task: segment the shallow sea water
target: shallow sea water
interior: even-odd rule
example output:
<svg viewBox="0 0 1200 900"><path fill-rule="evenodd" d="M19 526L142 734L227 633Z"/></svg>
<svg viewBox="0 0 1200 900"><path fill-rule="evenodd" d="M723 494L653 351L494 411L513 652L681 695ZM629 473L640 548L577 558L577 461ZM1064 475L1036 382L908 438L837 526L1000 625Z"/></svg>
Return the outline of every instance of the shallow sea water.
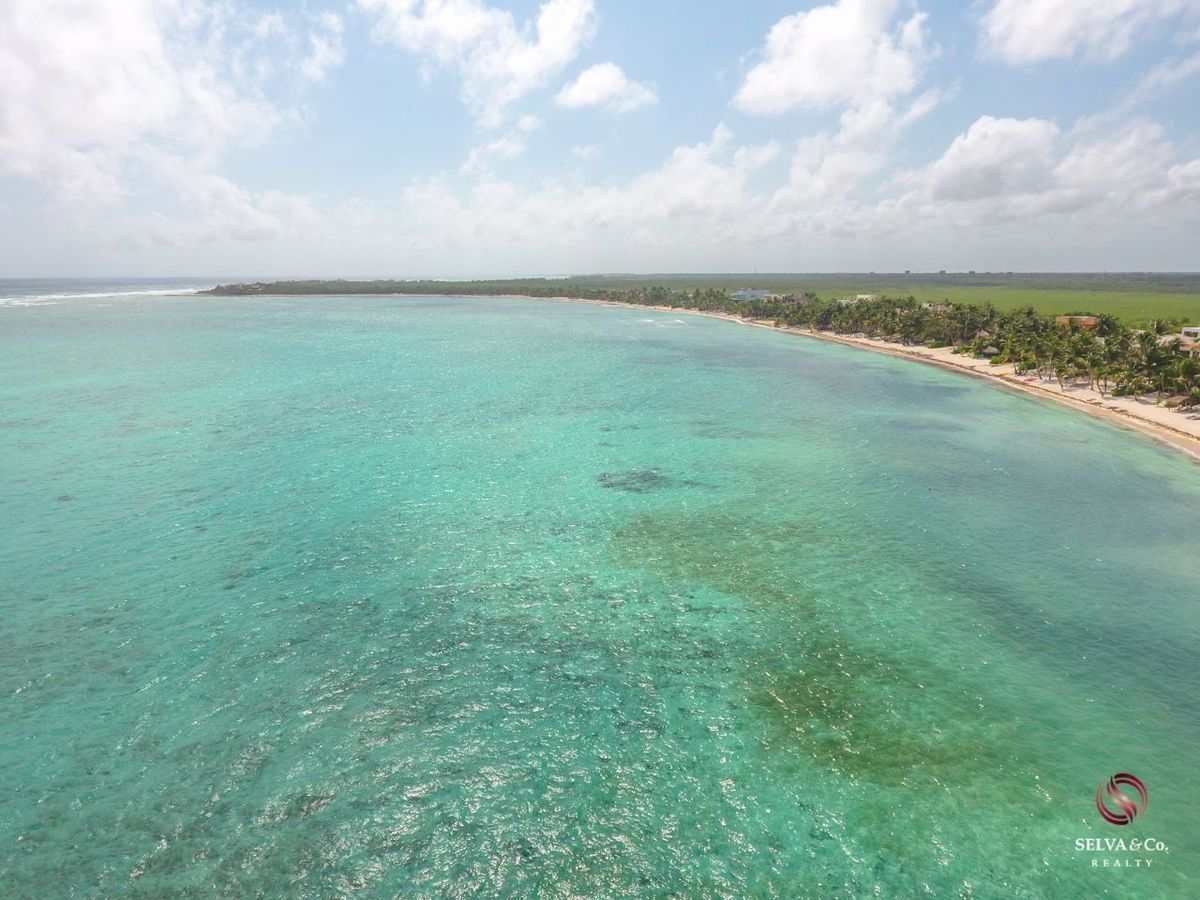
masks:
<svg viewBox="0 0 1200 900"><path fill-rule="evenodd" d="M123 296L0 308L0 892L7 896L198 896L1179 897L1199 895L1200 467L1134 433L957 375L854 349L693 317L561 303L479 298L217 298ZM1135 772L1150 788L1150 806L1131 828L1104 824L1093 805L1096 786L1114 772ZM1148 869L1105 869L1075 849L1076 838L1153 837L1168 845Z"/></svg>

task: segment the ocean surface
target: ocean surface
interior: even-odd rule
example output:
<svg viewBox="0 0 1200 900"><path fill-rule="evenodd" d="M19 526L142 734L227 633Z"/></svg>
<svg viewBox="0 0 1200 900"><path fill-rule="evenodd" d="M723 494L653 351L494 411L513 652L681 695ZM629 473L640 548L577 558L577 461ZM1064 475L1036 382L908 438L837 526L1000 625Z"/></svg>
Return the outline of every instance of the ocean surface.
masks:
<svg viewBox="0 0 1200 900"><path fill-rule="evenodd" d="M0 284L0 895L7 897L593 897L1200 897L1200 466L1140 435L957 374L850 348L697 317L563 303L481 298L219 298L141 293L190 285L30 285ZM1122 771L1145 782L1150 802L1130 827L1107 825L1094 806L1097 786ZM1081 852L1077 838L1161 840L1155 852ZM1101 860L1148 859L1151 867L1106 867Z"/></svg>

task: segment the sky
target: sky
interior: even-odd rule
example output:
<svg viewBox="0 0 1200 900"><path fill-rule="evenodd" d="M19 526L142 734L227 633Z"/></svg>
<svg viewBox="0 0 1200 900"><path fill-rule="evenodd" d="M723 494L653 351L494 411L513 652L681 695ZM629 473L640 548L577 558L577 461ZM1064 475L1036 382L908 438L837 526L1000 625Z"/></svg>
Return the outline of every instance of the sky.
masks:
<svg viewBox="0 0 1200 900"><path fill-rule="evenodd" d="M530 0L0 0L0 276L461 277L615 272L1042 271L1200 271L1200 0L836 0L824 4L767 0Z"/></svg>

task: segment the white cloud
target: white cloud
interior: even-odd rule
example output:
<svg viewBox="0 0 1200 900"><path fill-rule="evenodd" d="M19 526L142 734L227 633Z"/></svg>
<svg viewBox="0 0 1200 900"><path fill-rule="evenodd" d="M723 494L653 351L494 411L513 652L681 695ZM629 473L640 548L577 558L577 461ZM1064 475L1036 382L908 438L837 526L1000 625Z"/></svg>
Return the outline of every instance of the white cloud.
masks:
<svg viewBox="0 0 1200 900"><path fill-rule="evenodd" d="M457 157L439 177L415 177L402 192L370 199L332 201L318 213L307 198L241 185L221 172L224 157L292 119L297 90L323 78L344 56L341 18L333 14L243 14L225 0L94 0L74 7L31 0L0 0L0 177L27 179L71 204L72 215L18 201L5 208L0 264L23 264L32 250L52 269L56 260L136 260L139 267L286 272L320 266L330 273L398 267L396 274L485 274L489 271L735 267L742 262L788 268L886 267L889 247L917 248L901 269L938 259L952 266L957 248L966 243L1014 267L1003 247L1042 245L1049 266L1103 260L1102 238L1124 265L1191 257L1200 221L1200 161L1174 149L1159 126L1128 115L1129 106L1062 130L1048 119L980 117L924 165L897 175L889 173L897 131L929 111L947 92L921 82L930 50L923 17L900 0L843 0L780 20L736 96L740 111L765 114L801 109L830 112L826 129L789 145L740 146L724 125L627 177L589 180L599 169L571 162L562 143L562 174L519 176L509 161L528 151L540 121L513 113L516 99L561 81L595 21L591 2L552 0L525 24L479 0L358 0L373 12L376 33L461 76L463 96L483 121L506 126L484 134L456 172ZM559 102L623 109L646 96L612 63L590 68L559 93ZM1194 57L1160 62L1141 82L1143 96L1200 72ZM1129 256L1113 234L1140 241L1147 249ZM569 151L575 160L592 159L599 148L583 144Z"/></svg>
<svg viewBox="0 0 1200 900"><path fill-rule="evenodd" d="M628 112L657 102L657 94L649 85L629 79L620 67L613 63L607 62L590 67L583 71L576 80L565 86L556 97L556 103L567 108L576 108L600 106L615 112Z"/></svg>
<svg viewBox="0 0 1200 900"><path fill-rule="evenodd" d="M748 72L733 101L742 112L764 115L779 114L798 108L815 109L846 107L864 114L873 107L883 107L914 90L919 80L924 61L934 52L926 44L925 14L917 13L895 24L900 0L840 0L833 4L790 15L778 21L768 32L761 62Z"/></svg>
<svg viewBox="0 0 1200 900"><path fill-rule="evenodd" d="M970 126L967 132L957 137L941 158L926 168L922 175L925 188L934 200L964 201L1036 191L1046 186L1050 173L1050 160L1059 136L1059 129L1051 122L1036 118L1021 120L983 116Z"/></svg>
<svg viewBox="0 0 1200 900"><path fill-rule="evenodd" d="M594 0L549 0L540 7L534 24L519 28L510 12L486 5L482 0L358 0L359 6L375 16L374 36L376 40L390 42L426 59L433 66L457 70L462 78L462 98L484 126L494 127L501 123L510 104L545 84L574 59L595 28Z"/></svg>
<svg viewBox="0 0 1200 900"><path fill-rule="evenodd" d="M797 141L786 183L773 191L767 204L772 232L824 227L852 209L865 182L886 167L890 151L886 141L929 112L952 92L938 87L916 95L926 63L938 52L928 41L925 14L917 12L902 17L900 0L842 0L782 18L769 30L759 63L748 72L733 101L744 112L763 115L779 114L794 109L841 110L836 133L822 132Z"/></svg>
<svg viewBox="0 0 1200 900"><path fill-rule="evenodd" d="M300 69L306 78L315 82L322 81L330 70L341 65L344 60L343 32L344 26L341 18L334 13L326 12L317 16L315 30L309 35L309 49L307 55L300 61Z"/></svg>
<svg viewBox="0 0 1200 900"><path fill-rule="evenodd" d="M1112 60L1126 53L1137 36L1150 26L1188 14L1200 13L1200 0L996 0L982 19L984 49L990 55L1010 64L1019 65L1054 59L1065 59L1080 55L1099 60Z"/></svg>
<svg viewBox="0 0 1200 900"><path fill-rule="evenodd" d="M1167 187L1175 153L1162 128L1155 123L1137 119L1123 123L1118 130L1082 130L1054 170L1052 187L1043 198L1050 211L1072 211L1100 206L1111 211L1162 207L1165 196L1156 193Z"/></svg>
<svg viewBox="0 0 1200 900"><path fill-rule="evenodd" d="M764 115L779 114L796 108L814 110L842 109L837 133L821 133L799 140L791 164L788 182L773 193L769 202L774 230L808 227L822 211L846 207L865 181L887 164L888 152L880 137L893 136L930 111L950 93L940 89L927 90L914 98L926 62L937 52L927 41L924 13L916 12L906 18L899 17L900 0L842 0L783 18L769 30L760 62L747 74L733 101L744 112Z"/></svg>
<svg viewBox="0 0 1200 900"><path fill-rule="evenodd" d="M48 3L41 0L13 0L0 6L0 177L13 177L39 184L53 200L71 204L71 219L106 222L112 232L144 228L144 242L207 240L218 234L239 240L277 237L285 227L281 216L301 212L302 199L248 191L218 173L219 163L232 146L251 147L292 114L268 100L267 89L281 77L278 62L297 61L294 52L301 44L297 28L281 16L239 16L226 5L195 0L90 0L86 3ZM305 74L315 78L336 64L340 49L340 18L322 15Z"/></svg>
<svg viewBox="0 0 1200 900"><path fill-rule="evenodd" d="M708 142L678 147L661 166L632 180L625 188L595 189L584 193L590 218L599 222L652 218L667 220L697 216L716 218L739 215L747 198L747 183L750 175L773 161L779 155L780 147L774 142L754 147L739 147L730 152L733 134L723 125L718 125Z"/></svg>
<svg viewBox="0 0 1200 900"><path fill-rule="evenodd" d="M1161 190L1161 199L1157 198L1158 202L1176 205L1192 204L1193 208L1200 208L1200 157L1185 163L1174 165L1168 169L1166 184Z"/></svg>
<svg viewBox="0 0 1200 900"><path fill-rule="evenodd" d="M100 0L72 7L29 0L19 0L0 6L0 172L32 179L50 187L57 195L82 200L113 200L124 192L124 168L146 143L202 157L211 155L234 136L251 143L278 118L274 110L253 92L241 91L223 79L219 64L206 53L218 22L202 8L185 10L164 0Z"/></svg>
<svg viewBox="0 0 1200 900"><path fill-rule="evenodd" d="M510 133L501 137L474 147L470 150L466 159L460 169L461 173L471 173L479 171L490 165L491 161L498 160L504 161L514 159L524 154L527 148L527 142L518 134Z"/></svg>
<svg viewBox="0 0 1200 900"><path fill-rule="evenodd" d="M779 228L801 228L816 218L829 217L833 211L853 202L864 180L881 169L886 164L886 157L878 150L841 145L827 136L819 136L800 141L791 161L788 182L773 192L768 209Z"/></svg>
<svg viewBox="0 0 1200 900"><path fill-rule="evenodd" d="M492 160L511 160L523 155L527 148L526 136L541 127L541 120L532 115L526 115L521 117L513 127L500 137L472 148L460 171L464 173L469 173L484 170Z"/></svg>
<svg viewBox="0 0 1200 900"><path fill-rule="evenodd" d="M210 53L229 69L229 78L242 84L252 84L260 88L279 88L283 92L297 84L296 72L304 82L320 82L345 61L344 34L345 27L341 15L331 12L283 14L277 11L265 13L237 12L223 0L161 0L164 4L178 6L186 16L199 12L211 21L212 29L209 39Z"/></svg>
<svg viewBox="0 0 1200 900"><path fill-rule="evenodd" d="M1112 123L1084 122L1064 136L1052 122L1040 119L998 119L984 116L958 137L940 158L920 170L896 178L906 192L862 213L865 219L875 215L919 222L949 221L958 226L985 230L1014 223L1037 224L1040 233L1053 232L1052 218L1076 221L1103 230L1117 223L1150 222L1160 225L1165 216L1178 222L1197 215L1193 178L1198 161L1175 164L1175 152L1158 125L1144 120L1125 121L1115 128Z"/></svg>
<svg viewBox="0 0 1200 900"><path fill-rule="evenodd" d="M868 190L863 174L879 173L887 153L840 142L835 134L808 139L795 151L790 172L780 175L778 144L741 146L723 125L703 141L678 147L650 169L618 182L588 185L578 173L542 180L500 175L484 164L463 176L416 178L399 194L342 201L318 214L301 198L246 191L218 176L163 170L189 205L210 210L203 221L148 215L115 223L93 218L93 232L117 231L133 253L192 272L216 259L223 271L275 271L302 274L488 275L543 271L701 270L773 267L777 270L1002 266L1006 268L1089 268L1110 257L1124 265L1178 267L1190 259L1200 221L1200 160L1177 156L1159 127L1147 121L1086 121L1067 131L1044 119L1019 120L982 117L926 165ZM80 232L80 251L96 253L96 238ZM0 260L17 257L18 249L0 244ZM518 139L529 133L518 124L508 133Z"/></svg>
<svg viewBox="0 0 1200 900"><path fill-rule="evenodd" d="M1065 135L1052 121L1034 118L1020 120L983 116L951 142L943 154L920 169L893 174L873 200L865 187L868 178L885 170L887 156L881 151L824 134L799 142L786 184L773 191L760 217L744 221L760 241L812 239L849 240L870 237L873 249L903 242L913 246L916 259L931 259L923 244L951 249L966 241L993 260L1007 246L1021 246L1042 265L1063 265L1067 256L1049 252L1061 245L1079 252L1092 233L1113 240L1123 232L1131 241L1168 228L1173 239L1195 234L1200 222L1200 160L1180 161L1160 126L1142 119L1117 121L1110 117L1082 121ZM1005 240L1008 244L987 245L989 239Z"/></svg>
<svg viewBox="0 0 1200 900"><path fill-rule="evenodd" d="M284 225L277 213L269 208L264 196L259 196L216 173L192 170L186 162L176 157L165 156L154 161L158 175L175 189L187 207L202 214L182 220L172 220L158 217L164 243L193 240L208 241L223 239L261 241L279 237L284 232ZM149 228L151 234L157 229Z"/></svg>
<svg viewBox="0 0 1200 900"><path fill-rule="evenodd" d="M706 246L714 238L729 247L742 241L748 216L756 216L758 203L749 181L779 155L778 145L737 146L729 129L719 125L708 140L676 148L660 165L617 185L587 186L570 181L547 181L533 186L496 178L484 168L478 181L466 191L458 190L444 178L425 179L411 184L395 207L395 219L382 226L376 221L382 210L371 216L370 232L382 227L391 235L399 233L427 259L448 259L465 247L481 257L502 256L508 265L526 253L536 255L556 251L567 253L611 248L614 261L629 249L674 248L695 240ZM360 227L347 221L344 227L358 232Z"/></svg>
<svg viewBox="0 0 1200 900"><path fill-rule="evenodd" d="M520 137L510 134L490 142L472 150L467 163L464 167L467 171L474 168L486 157L493 157L503 159L512 159L523 153L526 148L526 143Z"/></svg>
<svg viewBox="0 0 1200 900"><path fill-rule="evenodd" d="M802 142L782 187L772 187L779 145L739 146L728 129L720 125L707 140L677 148L657 166L618 184L594 187L563 179L532 183L497 178L485 169L473 186L462 190L443 177L415 181L387 211L381 206L358 207L337 225L366 249L381 240L425 274L460 271L465 252L482 272L564 270L707 269L719 258L722 267L737 267L738 260L793 269L826 266L949 265L999 259L1049 267L1081 264L1099 246L1113 249L1171 221L1171 239L1143 251L1175 259L1200 221L1200 160L1179 160L1157 125L1134 119L1111 132L1089 121L1065 133L1049 120L982 117L927 165L893 180L878 200L862 196L864 173L878 173L887 155L825 135Z"/></svg>
<svg viewBox="0 0 1200 900"><path fill-rule="evenodd" d="M1200 73L1200 52L1187 58L1168 60L1154 67L1145 74L1123 103L1124 108L1131 108Z"/></svg>

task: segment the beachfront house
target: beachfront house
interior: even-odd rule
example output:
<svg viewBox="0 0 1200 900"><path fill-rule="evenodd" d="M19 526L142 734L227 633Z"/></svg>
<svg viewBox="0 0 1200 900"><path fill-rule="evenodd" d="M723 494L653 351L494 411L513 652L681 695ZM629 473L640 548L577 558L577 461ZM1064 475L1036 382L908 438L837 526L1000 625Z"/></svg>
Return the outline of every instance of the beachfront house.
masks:
<svg viewBox="0 0 1200 900"><path fill-rule="evenodd" d="M853 297L844 297L838 301L840 306L848 306L863 302L871 302L878 299L878 295L874 294L859 294Z"/></svg>
<svg viewBox="0 0 1200 900"><path fill-rule="evenodd" d="M1065 326L1076 325L1084 331L1093 331L1099 326L1099 320L1096 316L1076 315L1061 315L1056 317L1055 321L1059 325Z"/></svg>
<svg viewBox="0 0 1200 900"><path fill-rule="evenodd" d="M1189 326L1181 329L1179 333L1166 334L1158 337L1158 344L1163 347L1175 345L1178 353L1185 356L1200 358L1200 326Z"/></svg>
<svg viewBox="0 0 1200 900"><path fill-rule="evenodd" d="M773 296L770 291L757 289L743 289L733 293L732 298L738 302L749 302L761 300Z"/></svg>

